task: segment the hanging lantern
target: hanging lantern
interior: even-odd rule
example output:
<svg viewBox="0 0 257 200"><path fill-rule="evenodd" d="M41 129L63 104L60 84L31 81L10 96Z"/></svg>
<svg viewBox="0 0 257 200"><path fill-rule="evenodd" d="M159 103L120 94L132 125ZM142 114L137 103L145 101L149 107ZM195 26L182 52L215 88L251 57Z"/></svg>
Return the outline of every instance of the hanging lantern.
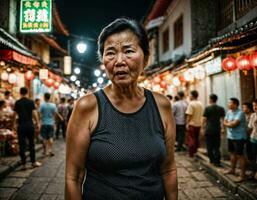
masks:
<svg viewBox="0 0 257 200"><path fill-rule="evenodd" d="M173 85L178 86L182 85L181 84L181 82L179 78L179 77L174 77L173 80Z"/></svg>
<svg viewBox="0 0 257 200"><path fill-rule="evenodd" d="M53 79L49 78L50 79L46 79L44 83L47 87L51 87L54 83Z"/></svg>
<svg viewBox="0 0 257 200"><path fill-rule="evenodd" d="M5 62L4 61L0 61L0 66L5 66Z"/></svg>
<svg viewBox="0 0 257 200"><path fill-rule="evenodd" d="M257 69L257 52L253 52L250 56L250 63L252 67L252 68Z"/></svg>
<svg viewBox="0 0 257 200"><path fill-rule="evenodd" d="M7 72L4 71L1 75L1 80L6 81L8 80L8 76L9 76Z"/></svg>
<svg viewBox="0 0 257 200"><path fill-rule="evenodd" d="M243 56L239 56L236 60L236 64L239 69L242 70L245 75L247 75L247 71L252 69L250 62L250 60L248 55L241 55Z"/></svg>
<svg viewBox="0 0 257 200"><path fill-rule="evenodd" d="M161 88L166 89L167 87L167 85L165 81L161 81L160 86Z"/></svg>
<svg viewBox="0 0 257 200"><path fill-rule="evenodd" d="M11 84L15 84L17 82L17 78L16 74L12 73L10 75L9 73L8 82Z"/></svg>
<svg viewBox="0 0 257 200"><path fill-rule="evenodd" d="M24 75L25 79L29 81L34 79L35 76L34 75L32 71L31 70L27 71Z"/></svg>
<svg viewBox="0 0 257 200"><path fill-rule="evenodd" d="M154 82L156 83L160 83L161 82L161 78L159 76L155 76L157 77L154 77Z"/></svg>
<svg viewBox="0 0 257 200"><path fill-rule="evenodd" d="M222 66L224 70L230 72L236 70L237 68L236 62L234 58L232 57L229 57L225 58L222 62Z"/></svg>
<svg viewBox="0 0 257 200"><path fill-rule="evenodd" d="M190 82L193 81L194 81L194 73L192 69L188 69L188 70L184 72L184 76L185 80Z"/></svg>
<svg viewBox="0 0 257 200"><path fill-rule="evenodd" d="M58 82L54 82L53 87L54 89L58 89L60 85L60 83Z"/></svg>

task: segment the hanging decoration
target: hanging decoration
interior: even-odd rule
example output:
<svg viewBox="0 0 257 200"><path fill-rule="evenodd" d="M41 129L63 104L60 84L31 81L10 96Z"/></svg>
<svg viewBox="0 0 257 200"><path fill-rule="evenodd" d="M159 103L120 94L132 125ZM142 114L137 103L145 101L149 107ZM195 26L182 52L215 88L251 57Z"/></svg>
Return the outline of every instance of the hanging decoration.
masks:
<svg viewBox="0 0 257 200"><path fill-rule="evenodd" d="M237 68L236 62L234 58L232 57L229 57L225 58L222 62L222 68L226 71L230 72L236 70Z"/></svg>
<svg viewBox="0 0 257 200"><path fill-rule="evenodd" d="M54 80L50 78L48 80L47 78L44 82L44 84L48 87L49 87L53 86L54 82Z"/></svg>
<svg viewBox="0 0 257 200"><path fill-rule="evenodd" d="M154 82L156 83L160 83L161 82L161 78L159 76L155 76L157 77L154 77Z"/></svg>
<svg viewBox="0 0 257 200"><path fill-rule="evenodd" d="M250 63L252 67L252 68L257 69L257 52L256 51L254 52L250 55Z"/></svg>
<svg viewBox="0 0 257 200"><path fill-rule="evenodd" d="M7 72L5 70L2 74L1 72L1 80L3 81L7 81L8 80L8 76L9 76Z"/></svg>
<svg viewBox="0 0 257 200"><path fill-rule="evenodd" d="M39 78L42 80L44 80L48 78L48 69L40 69L39 72Z"/></svg>
<svg viewBox="0 0 257 200"><path fill-rule="evenodd" d="M8 82L11 84L15 84L17 82L17 78L16 74L12 73L10 75L9 73Z"/></svg>
<svg viewBox="0 0 257 200"><path fill-rule="evenodd" d="M25 79L29 81L33 80L35 77L32 71L30 70L28 71L24 74Z"/></svg>
<svg viewBox="0 0 257 200"><path fill-rule="evenodd" d="M239 56L236 60L236 64L239 69L242 70L245 75L247 75L247 71L252 69L250 62L249 57L248 55L241 55L243 56Z"/></svg>
<svg viewBox="0 0 257 200"><path fill-rule="evenodd" d="M60 85L60 83L56 81L55 83L54 81L53 87L54 89L58 89Z"/></svg>
<svg viewBox="0 0 257 200"><path fill-rule="evenodd" d="M192 69L188 69L188 70L184 72L184 76L185 80L190 82L193 81L194 81L194 73Z"/></svg>
<svg viewBox="0 0 257 200"><path fill-rule="evenodd" d="M178 86L182 85L181 84L181 80L180 82L179 76L178 78L177 76L173 78L173 85Z"/></svg>
<svg viewBox="0 0 257 200"><path fill-rule="evenodd" d="M164 89L168 88L167 87L167 85L165 81L161 81L160 83L160 87Z"/></svg>

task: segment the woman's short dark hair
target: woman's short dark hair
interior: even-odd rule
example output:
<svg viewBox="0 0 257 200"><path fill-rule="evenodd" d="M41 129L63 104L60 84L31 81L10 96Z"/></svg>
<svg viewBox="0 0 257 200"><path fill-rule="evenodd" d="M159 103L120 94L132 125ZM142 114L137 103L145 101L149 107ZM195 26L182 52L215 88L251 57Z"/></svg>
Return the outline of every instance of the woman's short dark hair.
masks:
<svg viewBox="0 0 257 200"><path fill-rule="evenodd" d="M47 92L47 93L44 94L44 98L47 100L49 100L51 96L51 94Z"/></svg>
<svg viewBox="0 0 257 200"><path fill-rule="evenodd" d="M146 31L145 30L141 24L134 20L130 19L123 18L119 18L112 22L104 28L103 29L98 38L98 56L100 61L102 60L104 49L104 44L106 40L110 35L121 32L125 30L129 30L133 32L137 37L139 42L139 45L143 51L145 58L148 58L149 56L149 43Z"/></svg>

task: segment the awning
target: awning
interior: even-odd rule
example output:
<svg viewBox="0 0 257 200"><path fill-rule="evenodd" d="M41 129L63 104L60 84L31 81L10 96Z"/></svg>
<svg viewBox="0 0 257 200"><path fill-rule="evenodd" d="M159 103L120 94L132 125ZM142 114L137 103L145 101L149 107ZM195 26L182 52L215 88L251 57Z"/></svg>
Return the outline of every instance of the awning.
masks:
<svg viewBox="0 0 257 200"><path fill-rule="evenodd" d="M34 56L32 52L26 47L21 43L14 37L6 31L4 29L0 28L0 47L2 43L3 46L4 44L5 49L9 49L7 48L17 51L19 53L24 54L22 55L28 56L37 59L39 59L35 56Z"/></svg>
<svg viewBox="0 0 257 200"><path fill-rule="evenodd" d="M32 58L27 56L25 56L15 51L11 50L0 50L0 60L11 60L16 61L23 64L32 65L39 65L38 60Z"/></svg>

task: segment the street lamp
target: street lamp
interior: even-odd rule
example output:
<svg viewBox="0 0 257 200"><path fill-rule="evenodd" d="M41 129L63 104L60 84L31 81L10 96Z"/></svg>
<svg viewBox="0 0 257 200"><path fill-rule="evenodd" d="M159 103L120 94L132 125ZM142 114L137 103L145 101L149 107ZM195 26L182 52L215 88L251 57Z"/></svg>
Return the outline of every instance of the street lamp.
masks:
<svg viewBox="0 0 257 200"><path fill-rule="evenodd" d="M87 47L86 43L82 42L79 42L76 47L79 53L81 54L85 53L86 49L87 51Z"/></svg>
<svg viewBox="0 0 257 200"><path fill-rule="evenodd" d="M70 80L74 82L75 80L76 82L77 77L74 75L73 74L70 78Z"/></svg>
<svg viewBox="0 0 257 200"><path fill-rule="evenodd" d="M94 72L95 76L98 77L101 75L101 71L98 69L97 68Z"/></svg>
<svg viewBox="0 0 257 200"><path fill-rule="evenodd" d="M76 74L80 74L81 71L80 68L76 67L74 70L75 75Z"/></svg>

